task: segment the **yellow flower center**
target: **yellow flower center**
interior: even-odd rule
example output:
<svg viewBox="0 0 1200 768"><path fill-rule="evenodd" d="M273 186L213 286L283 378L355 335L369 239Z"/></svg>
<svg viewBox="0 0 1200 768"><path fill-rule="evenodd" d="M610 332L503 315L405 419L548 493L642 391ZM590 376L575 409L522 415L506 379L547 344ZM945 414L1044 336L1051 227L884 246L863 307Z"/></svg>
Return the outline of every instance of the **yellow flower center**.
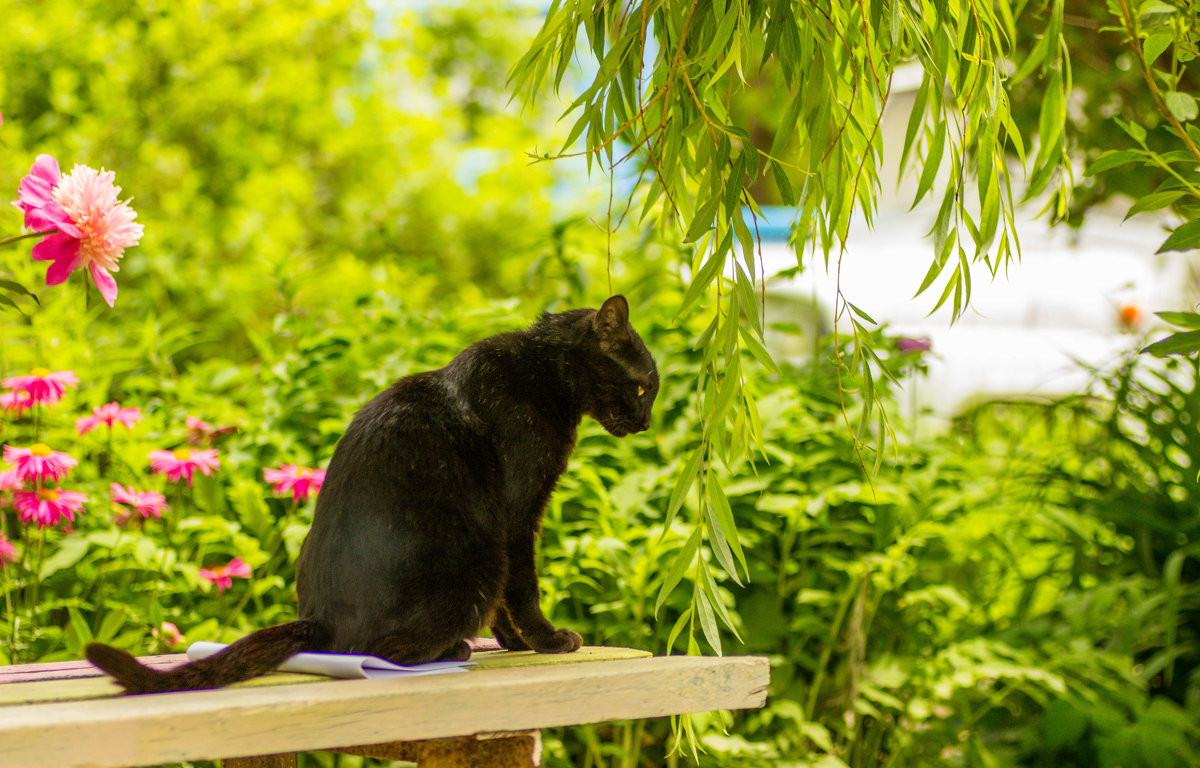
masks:
<svg viewBox="0 0 1200 768"><path fill-rule="evenodd" d="M30 375L35 376L39 378L44 378L50 375L51 372L47 369L42 367L34 368L30 373Z"/></svg>
<svg viewBox="0 0 1200 768"><path fill-rule="evenodd" d="M41 443L33 445L30 449L30 453L35 456L44 457L51 456L52 450L49 446Z"/></svg>
<svg viewBox="0 0 1200 768"><path fill-rule="evenodd" d="M304 478L311 476L313 470L309 468L300 468L297 473L297 477Z"/></svg>
<svg viewBox="0 0 1200 768"><path fill-rule="evenodd" d="M190 459L190 449L180 449L174 451L173 454L176 459L181 461Z"/></svg>
<svg viewBox="0 0 1200 768"><path fill-rule="evenodd" d="M59 495L56 490L48 488L42 488L37 491L37 498L42 501L58 501Z"/></svg>

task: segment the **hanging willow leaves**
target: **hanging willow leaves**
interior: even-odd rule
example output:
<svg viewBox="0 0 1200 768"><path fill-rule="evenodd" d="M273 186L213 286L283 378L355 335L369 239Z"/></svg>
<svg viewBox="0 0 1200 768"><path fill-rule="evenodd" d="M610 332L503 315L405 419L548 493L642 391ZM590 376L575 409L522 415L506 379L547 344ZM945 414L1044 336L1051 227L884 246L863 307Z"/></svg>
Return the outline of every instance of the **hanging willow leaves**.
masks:
<svg viewBox="0 0 1200 768"><path fill-rule="evenodd" d="M668 569L658 605L702 563L714 561L734 583L748 576L733 515L721 486L724 473L764 446L753 396L753 377L775 368L763 340L762 269L756 262L759 209L752 190L769 177L783 200L795 205L793 245L799 265L819 254L829 268L842 259L852 220L874 221L883 147L880 125L897 67L920 67L921 84L904 139L901 169L919 179L915 204L928 197L940 200L927 277L913 276L934 307L946 303L956 319L969 305L972 268L981 263L992 273L1017 254L1010 168L1024 166L1026 144L1038 148L1028 173L1040 192L1051 189L1048 210L1059 215L1072 185L1061 122L1071 81L1061 42L1063 0L1042 3L939 1L647 0L553 0L537 38L510 73L510 87L521 99L537 100L546 89L576 88L564 118L572 126L565 154L581 154L608 170L628 164L638 182L628 204L667 239L690 245L689 282L681 310L699 306L712 320L697 341L705 366L695 386L701 401L696 436L669 501L668 518L685 515L695 531ZM874 321L837 290L834 315L854 331L836 351L843 393L865 398L852 429L864 468L889 429L872 387L883 369L870 346ZM690 608L672 636L687 628L690 649L697 620L708 643L719 651L718 621L730 629L714 580L696 575ZM1028 141L1017 133L1009 102L1009 87L1029 79L1044 91L1042 124ZM763 87L780 109L767 141L755 140L749 126L738 123L737 99ZM1029 55L1014 62L1013 48L1019 23L1045 30ZM594 59L576 84L567 74L586 49Z"/></svg>

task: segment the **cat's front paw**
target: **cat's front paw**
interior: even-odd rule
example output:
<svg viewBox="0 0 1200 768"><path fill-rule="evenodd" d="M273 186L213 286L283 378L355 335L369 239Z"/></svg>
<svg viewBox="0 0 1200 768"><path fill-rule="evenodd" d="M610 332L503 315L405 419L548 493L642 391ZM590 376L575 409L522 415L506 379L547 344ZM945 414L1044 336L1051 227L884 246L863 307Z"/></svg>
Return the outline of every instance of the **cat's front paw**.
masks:
<svg viewBox="0 0 1200 768"><path fill-rule="evenodd" d="M563 653L577 651L583 644L582 637L572 629L561 628L548 635L534 640L527 637L534 650L541 653Z"/></svg>
<svg viewBox="0 0 1200 768"><path fill-rule="evenodd" d="M530 646L515 629L509 631L499 626L492 626L491 628L493 635L499 644L504 648L510 651L524 651L533 650Z"/></svg>

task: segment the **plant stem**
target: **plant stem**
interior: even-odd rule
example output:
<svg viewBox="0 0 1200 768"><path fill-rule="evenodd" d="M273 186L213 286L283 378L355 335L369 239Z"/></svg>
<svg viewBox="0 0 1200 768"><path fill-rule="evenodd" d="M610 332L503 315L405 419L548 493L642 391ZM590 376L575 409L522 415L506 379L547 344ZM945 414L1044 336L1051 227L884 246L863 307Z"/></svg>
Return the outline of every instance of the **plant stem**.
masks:
<svg viewBox="0 0 1200 768"><path fill-rule="evenodd" d="M9 585L7 562L0 564L0 576L4 585L5 601L5 606L7 613L11 618L13 623L9 644L9 651L8 655L10 663L15 663L16 642L15 633L15 623L16 617L12 607L11 593L11 589Z"/></svg>
<svg viewBox="0 0 1200 768"><path fill-rule="evenodd" d="M0 246L10 244L25 239L40 237L52 234L59 233L57 229L25 233L24 234L0 238Z"/></svg>
<svg viewBox="0 0 1200 768"><path fill-rule="evenodd" d="M1192 140L1185 129L1174 116L1166 104L1154 80L1150 69L1145 60L1142 43L1137 34L1135 22L1128 7L1126 0L1117 0L1121 13L1123 26L1130 37L1129 41L1151 94L1160 113L1170 124L1188 151L1196 160L1200 163L1200 150Z"/></svg>
<svg viewBox="0 0 1200 768"><path fill-rule="evenodd" d="M36 554L33 568L30 574L31 586L27 588L28 599L27 604L30 627L30 649L36 640L37 626L36 606L39 598L40 584L40 572L43 563L46 533L44 528L39 526L37 538Z"/></svg>

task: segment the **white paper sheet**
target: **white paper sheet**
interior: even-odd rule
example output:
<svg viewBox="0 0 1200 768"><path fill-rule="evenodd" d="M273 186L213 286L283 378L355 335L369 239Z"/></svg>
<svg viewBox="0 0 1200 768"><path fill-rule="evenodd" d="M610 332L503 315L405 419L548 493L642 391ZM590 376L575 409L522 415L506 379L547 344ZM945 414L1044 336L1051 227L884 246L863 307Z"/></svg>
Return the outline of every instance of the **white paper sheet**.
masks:
<svg viewBox="0 0 1200 768"><path fill-rule="evenodd" d="M473 660L434 662L409 666L401 666L374 656L317 652L302 652L292 656L279 667L280 671L317 674L341 678L373 679L387 677L428 675L466 671L465 667L474 664ZM195 661L213 655L226 648L226 644L201 641L192 644L187 651L188 660Z"/></svg>

